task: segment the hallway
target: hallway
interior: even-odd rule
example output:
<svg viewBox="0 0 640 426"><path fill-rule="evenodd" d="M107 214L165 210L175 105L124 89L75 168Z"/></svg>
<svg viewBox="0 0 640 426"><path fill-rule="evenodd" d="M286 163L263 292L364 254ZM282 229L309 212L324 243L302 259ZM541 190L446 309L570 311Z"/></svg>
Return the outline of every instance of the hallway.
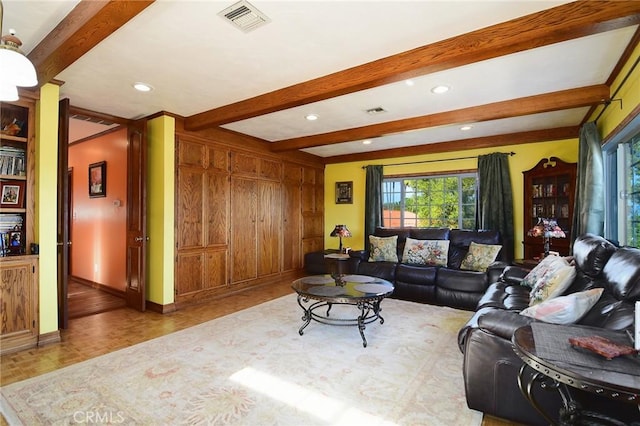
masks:
<svg viewBox="0 0 640 426"><path fill-rule="evenodd" d="M69 320L125 307L126 303L125 299L93 287L84 284L70 277L68 281L68 298Z"/></svg>

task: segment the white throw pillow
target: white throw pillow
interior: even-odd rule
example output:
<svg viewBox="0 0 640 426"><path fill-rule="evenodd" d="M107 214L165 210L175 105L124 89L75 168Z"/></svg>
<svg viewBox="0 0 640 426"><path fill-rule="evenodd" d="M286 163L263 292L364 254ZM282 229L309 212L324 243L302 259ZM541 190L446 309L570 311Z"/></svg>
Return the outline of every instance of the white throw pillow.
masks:
<svg viewBox="0 0 640 426"><path fill-rule="evenodd" d="M569 295L556 297L545 301L525 309L519 314L534 318L548 323L561 324L572 324L576 322L590 310L596 304L603 291L602 287L575 293Z"/></svg>

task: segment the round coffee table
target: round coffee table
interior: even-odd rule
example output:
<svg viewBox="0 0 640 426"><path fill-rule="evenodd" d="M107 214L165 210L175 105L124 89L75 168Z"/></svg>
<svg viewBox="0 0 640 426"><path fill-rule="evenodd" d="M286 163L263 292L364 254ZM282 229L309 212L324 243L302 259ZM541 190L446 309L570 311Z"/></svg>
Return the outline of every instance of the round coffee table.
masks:
<svg viewBox="0 0 640 426"><path fill-rule="evenodd" d="M379 278L361 275L315 275L297 279L292 283L292 287L298 295L297 300L304 313L302 317L303 324L299 330L299 334L303 336L303 331L309 324L313 320L324 324L346 326L358 326L358 328L365 348L367 343L364 333L365 325L378 320L383 324L384 320L380 314L380 304L382 300L393 292L394 288L390 282ZM357 318L338 318L329 316L333 305L351 305L356 307L359 311Z"/></svg>

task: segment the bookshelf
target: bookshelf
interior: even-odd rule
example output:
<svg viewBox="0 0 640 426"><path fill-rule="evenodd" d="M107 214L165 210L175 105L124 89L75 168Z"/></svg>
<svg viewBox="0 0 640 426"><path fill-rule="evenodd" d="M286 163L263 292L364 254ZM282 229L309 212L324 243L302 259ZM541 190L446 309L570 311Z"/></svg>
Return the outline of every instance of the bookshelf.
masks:
<svg viewBox="0 0 640 426"><path fill-rule="evenodd" d="M33 201L34 175L34 103L27 100L20 100L15 102L0 102L0 257L27 254L34 237L34 205Z"/></svg>
<svg viewBox="0 0 640 426"><path fill-rule="evenodd" d="M527 232L537 223L539 218L554 218L567 236L565 239L551 239L551 251L557 251L562 255L568 255L570 243L575 236L572 235L572 228L573 208L575 193L576 169L576 163L567 163L555 157L541 159L536 166L524 172L524 234L524 259L538 258L543 251L543 238L528 236Z"/></svg>

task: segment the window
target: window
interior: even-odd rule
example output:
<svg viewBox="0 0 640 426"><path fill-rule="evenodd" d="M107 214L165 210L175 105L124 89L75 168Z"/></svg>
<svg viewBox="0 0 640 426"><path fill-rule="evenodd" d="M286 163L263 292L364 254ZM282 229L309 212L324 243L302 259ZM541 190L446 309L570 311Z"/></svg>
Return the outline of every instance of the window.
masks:
<svg viewBox="0 0 640 426"><path fill-rule="evenodd" d="M444 227L464 229L475 229L477 187L477 175L472 173L416 177L402 177L384 178L383 183L383 227Z"/></svg>
<svg viewBox="0 0 640 426"><path fill-rule="evenodd" d="M616 143L609 143L604 147L605 171L605 237L616 241L623 245L640 247L640 133L635 129L636 133L631 132L632 136L623 137ZM636 129L637 125L630 128ZM635 121L640 120L640 116Z"/></svg>

